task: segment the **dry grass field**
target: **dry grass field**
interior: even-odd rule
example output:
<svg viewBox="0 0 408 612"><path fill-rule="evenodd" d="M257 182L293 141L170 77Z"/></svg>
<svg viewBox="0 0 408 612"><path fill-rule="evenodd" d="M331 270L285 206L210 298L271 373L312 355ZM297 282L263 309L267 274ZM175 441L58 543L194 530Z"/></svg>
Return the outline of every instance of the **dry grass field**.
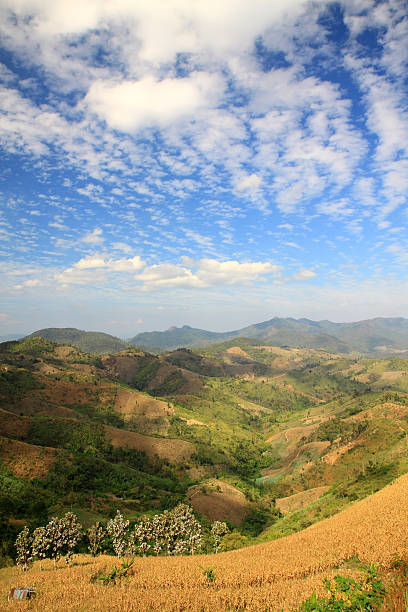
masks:
<svg viewBox="0 0 408 612"><path fill-rule="evenodd" d="M233 486L227 483L217 479L213 479L201 484L190 487L187 493L187 497L188 503L192 505L196 512L203 514L208 517L211 521L220 520L227 520L236 525L241 525L243 521L248 513L250 505L243 493Z"/></svg>
<svg viewBox="0 0 408 612"><path fill-rule="evenodd" d="M50 561L41 572L38 563L24 575L17 567L0 570L0 604L2 612L10 612L16 610L38 612L72 611L119 612L175 611L215 612L251 610L257 612L293 610L316 589L323 594L322 579L338 573L345 575L355 574L358 570L347 569L344 563L357 555L362 563L389 564L394 553L406 554L408 549L408 475L405 475L384 489L334 516L286 538L240 550L215 555L180 557L136 558L133 574L119 585L107 586L92 584L89 579L100 569L119 565L119 561L112 557L100 557L95 560L85 555L76 558L73 567L67 569L61 560L55 572ZM34 585L38 592L38 597L30 602L7 603L7 593L10 586ZM202 568L213 568L216 581L209 583Z"/></svg>
<svg viewBox="0 0 408 612"><path fill-rule="evenodd" d="M140 434L135 432L119 429L109 426L105 426L105 432L108 439L114 447L128 448L143 451L149 456L153 458L156 454L161 458L166 459L173 463L179 463L188 460L195 451L194 445L190 442L179 439L161 438L157 438Z"/></svg>
<svg viewBox="0 0 408 612"><path fill-rule="evenodd" d="M307 505L316 500L329 490L329 486L320 486L308 490L293 494L293 495L282 498L278 498L276 501L277 506L284 515L295 510L297 510Z"/></svg>
<svg viewBox="0 0 408 612"><path fill-rule="evenodd" d="M47 447L42 447L6 438L0 437L0 460L10 469L12 473L20 477L29 479L40 478L44 478L48 472L49 468L58 456L59 450Z"/></svg>

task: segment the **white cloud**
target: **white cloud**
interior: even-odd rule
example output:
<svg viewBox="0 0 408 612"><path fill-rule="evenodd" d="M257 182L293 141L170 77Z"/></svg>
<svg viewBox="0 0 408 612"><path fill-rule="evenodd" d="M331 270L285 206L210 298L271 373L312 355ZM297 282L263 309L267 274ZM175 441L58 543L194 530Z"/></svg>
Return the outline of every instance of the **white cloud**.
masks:
<svg viewBox="0 0 408 612"><path fill-rule="evenodd" d="M115 260L111 259L106 262L106 266L109 270L119 272L131 272L139 270L145 266L145 262L139 256L135 256L132 258L123 258Z"/></svg>
<svg viewBox="0 0 408 612"><path fill-rule="evenodd" d="M122 258L118 259L110 258L100 255L91 255L81 259L72 266L71 270L90 270L99 268L114 272L134 272L144 267L145 264L139 255L132 258Z"/></svg>
<svg viewBox="0 0 408 612"><path fill-rule="evenodd" d="M157 82L151 75L135 82L128 81L119 83L94 82L86 95L85 102L92 111L96 113L106 121L110 127L124 131L133 131L148 126L156 125L163 126L182 120L191 119L203 108L216 105L222 93L223 85L219 76L203 72L196 72L185 78L167 78Z"/></svg>
<svg viewBox="0 0 408 612"><path fill-rule="evenodd" d="M252 281L256 281L266 275L271 275L278 276L281 270L280 266L267 262L262 262L242 263L233 260L227 261L220 261L213 259L206 258L198 261L197 275L203 282L209 285L220 284L232 285L235 284L245 284Z"/></svg>
<svg viewBox="0 0 408 612"><path fill-rule="evenodd" d="M87 244L99 244L103 242L104 240L102 236L103 232L101 228L97 228L92 231L84 235L81 239L81 241Z"/></svg>
<svg viewBox="0 0 408 612"><path fill-rule="evenodd" d="M305 269L300 269L298 272L293 275L293 279L296 280L302 281L304 280L308 280L316 276L316 274L313 270Z"/></svg>
<svg viewBox="0 0 408 612"><path fill-rule="evenodd" d="M142 273L135 276L135 279L143 284L145 289L166 288L200 288L206 286L201 280L187 268L168 263L164 263L151 266L145 269Z"/></svg>
<svg viewBox="0 0 408 612"><path fill-rule="evenodd" d="M247 191L252 192L258 190L263 180L258 175L254 173L245 177L244 177L237 183L236 188L239 191Z"/></svg>

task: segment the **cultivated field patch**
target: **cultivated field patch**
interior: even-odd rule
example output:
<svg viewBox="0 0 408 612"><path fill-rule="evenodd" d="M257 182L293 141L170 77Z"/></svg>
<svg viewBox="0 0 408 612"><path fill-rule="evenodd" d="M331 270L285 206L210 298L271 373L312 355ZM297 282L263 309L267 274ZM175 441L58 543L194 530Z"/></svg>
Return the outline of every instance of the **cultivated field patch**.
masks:
<svg viewBox="0 0 408 612"><path fill-rule="evenodd" d="M198 514L203 514L212 521L220 521L227 520L236 525L240 526L248 513L250 505L243 493L230 484L218 479L213 479L201 484L191 487L187 492L186 498Z"/></svg>

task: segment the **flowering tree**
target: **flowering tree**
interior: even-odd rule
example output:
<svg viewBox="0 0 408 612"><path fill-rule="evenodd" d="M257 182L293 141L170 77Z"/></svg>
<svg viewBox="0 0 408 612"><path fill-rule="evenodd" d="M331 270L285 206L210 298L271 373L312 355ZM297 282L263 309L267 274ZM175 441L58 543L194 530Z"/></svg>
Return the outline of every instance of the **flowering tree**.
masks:
<svg viewBox="0 0 408 612"><path fill-rule="evenodd" d="M89 543L88 549L92 556L97 556L101 552L104 539L105 533L102 527L99 522L98 521L87 530L87 535Z"/></svg>
<svg viewBox="0 0 408 612"><path fill-rule="evenodd" d="M32 564L33 560L32 553L31 555L32 536L30 536L29 530L26 525L23 530L17 536L15 544L17 552L17 556L16 561L17 565L22 566L23 571L27 571Z"/></svg>
<svg viewBox="0 0 408 612"><path fill-rule="evenodd" d="M117 510L116 516L108 522L107 527L107 531L112 538L112 542L114 551L117 557L121 557L124 555L127 545L127 532L129 525L129 521L124 519L123 515Z"/></svg>
<svg viewBox="0 0 408 612"><path fill-rule="evenodd" d="M65 556L65 563L68 564L72 561L75 547L82 536L82 527L78 520L77 516L71 512L67 512L64 517L60 519L63 532L63 541L62 552Z"/></svg>
<svg viewBox="0 0 408 612"><path fill-rule="evenodd" d="M40 564L40 569L42 569L42 560L47 557L48 547L47 542L45 539L45 527L39 527L34 530L33 534L32 547L32 551L33 557L39 558Z"/></svg>
<svg viewBox="0 0 408 612"><path fill-rule="evenodd" d="M129 547L131 554L135 554L138 552L144 556L145 556L151 547L151 542L154 538L154 528L152 523L149 519L144 521L142 521L135 525L134 529L129 539Z"/></svg>
<svg viewBox="0 0 408 612"><path fill-rule="evenodd" d="M229 528L225 522L216 521L212 524L211 531L213 537L214 547L214 553L218 553L220 549L221 541L222 537L229 532Z"/></svg>
<svg viewBox="0 0 408 612"><path fill-rule="evenodd" d="M157 555L164 550L169 555L180 555L189 553L193 554L199 550L202 544L201 525L195 518L191 508L184 504L180 504L171 511L165 511L149 520L142 521L135 526L130 538L130 549L134 555L137 552L145 556L150 549Z"/></svg>
<svg viewBox="0 0 408 612"><path fill-rule="evenodd" d="M73 557L73 551L82 534L82 528L76 516L73 513L69 512L62 518L53 517L45 527L44 536L44 547L50 553L49 555L54 561L54 569L62 554L66 556L65 561L67 564L71 562Z"/></svg>

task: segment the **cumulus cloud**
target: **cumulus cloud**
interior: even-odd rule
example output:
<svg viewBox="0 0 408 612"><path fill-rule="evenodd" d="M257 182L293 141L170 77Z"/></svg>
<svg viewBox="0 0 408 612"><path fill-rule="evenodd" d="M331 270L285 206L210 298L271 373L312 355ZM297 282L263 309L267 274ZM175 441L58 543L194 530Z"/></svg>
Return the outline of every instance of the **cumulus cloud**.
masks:
<svg viewBox="0 0 408 612"><path fill-rule="evenodd" d="M300 269L298 272L293 275L293 279L296 280L300 281L304 280L308 280L316 276L316 274L313 270L307 269Z"/></svg>
<svg viewBox="0 0 408 612"><path fill-rule="evenodd" d="M132 279L137 281L138 286L146 290L158 289L185 288L199 289L217 286L243 285L261 280L267 276L276 277L280 275L281 267L270 262L241 262L234 260L221 261L209 258L194 261L187 257L183 257L180 264L165 262L158 264L148 265L139 257L115 259L97 255L93 255L82 258L70 267L59 273L55 274L54 278L58 283L66 285L83 285L88 282L109 284L109 274L119 272L125 275L126 282L131 283Z"/></svg>
<svg viewBox="0 0 408 612"><path fill-rule="evenodd" d="M237 183L236 188L238 191L251 192L257 191L260 186L262 182L261 177L254 173L244 177Z"/></svg>
<svg viewBox="0 0 408 612"><path fill-rule="evenodd" d="M81 239L81 241L87 244L97 244L102 243L104 239L102 235L103 233L102 229L98 228L96 228L90 232L86 233Z"/></svg>
<svg viewBox="0 0 408 612"><path fill-rule="evenodd" d="M196 72L185 78L167 78L157 82L151 75L135 82L127 81L119 83L94 82L88 92L85 101L91 110L103 118L111 127L124 131L133 131L142 127L156 125L165 126L178 121L191 118L201 109L210 106L216 106L223 90L222 81L218 75L213 75L203 72Z"/></svg>
<svg viewBox="0 0 408 612"><path fill-rule="evenodd" d="M279 275L281 267L268 262L263 262L241 263L237 261L218 261L214 259L205 258L198 263L197 274L200 279L207 284L225 284L229 285L238 284L245 284L249 282L257 280L262 277L269 274L275 276Z"/></svg>
<svg viewBox="0 0 408 612"><path fill-rule="evenodd" d="M206 286L192 271L187 268L168 263L164 263L151 266L145 269L142 273L135 276L135 279L143 284L145 289L160 288L200 288Z"/></svg>
<svg viewBox="0 0 408 612"><path fill-rule="evenodd" d="M121 272L129 272L141 269L144 265L144 263L140 256L135 256L132 258L122 258L118 259L108 258L107 259L100 255L93 255L81 259L72 266L79 270L88 269L103 268L107 270Z"/></svg>

